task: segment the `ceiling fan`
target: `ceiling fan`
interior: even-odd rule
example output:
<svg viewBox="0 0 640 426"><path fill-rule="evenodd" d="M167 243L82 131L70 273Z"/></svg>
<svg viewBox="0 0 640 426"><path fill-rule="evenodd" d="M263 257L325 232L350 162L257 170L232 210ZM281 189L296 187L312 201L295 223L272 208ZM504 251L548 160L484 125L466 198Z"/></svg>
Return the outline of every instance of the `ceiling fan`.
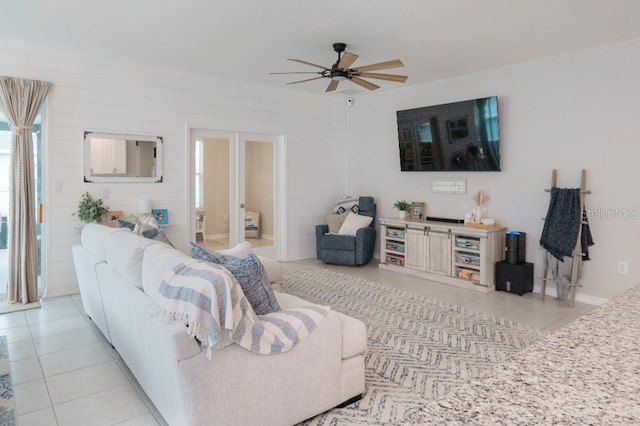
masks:
<svg viewBox="0 0 640 426"><path fill-rule="evenodd" d="M354 68L350 68L353 63L358 59L358 55L353 54L345 51L346 47L346 43L333 43L333 49L338 55L338 60L330 68L301 60L288 58L291 61L315 67L323 71L297 72L277 72L269 74L317 74L320 76L292 82L286 84L296 84L326 78L332 79L331 80L325 92L335 91L340 81L348 80L369 90L374 90L381 87L364 79L365 78L377 79L404 83L408 77L403 75L384 74L369 72L386 69L404 67L404 64L398 59Z"/></svg>

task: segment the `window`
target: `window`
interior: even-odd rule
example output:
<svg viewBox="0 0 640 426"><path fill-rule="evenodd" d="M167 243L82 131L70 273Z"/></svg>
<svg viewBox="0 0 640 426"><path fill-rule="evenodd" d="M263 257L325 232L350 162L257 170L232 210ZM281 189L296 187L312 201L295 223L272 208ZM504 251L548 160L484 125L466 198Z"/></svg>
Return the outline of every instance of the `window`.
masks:
<svg viewBox="0 0 640 426"><path fill-rule="evenodd" d="M198 139L195 143L195 209L203 209L203 141Z"/></svg>

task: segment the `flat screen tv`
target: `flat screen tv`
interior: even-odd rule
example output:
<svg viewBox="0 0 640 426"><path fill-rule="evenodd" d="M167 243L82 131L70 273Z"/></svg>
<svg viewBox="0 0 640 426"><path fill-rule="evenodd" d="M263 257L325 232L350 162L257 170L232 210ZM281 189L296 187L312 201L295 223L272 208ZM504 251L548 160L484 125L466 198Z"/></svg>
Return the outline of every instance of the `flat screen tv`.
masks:
<svg viewBox="0 0 640 426"><path fill-rule="evenodd" d="M500 171L500 144L498 118L498 98L494 96L485 98L397 111L397 122L401 171Z"/></svg>

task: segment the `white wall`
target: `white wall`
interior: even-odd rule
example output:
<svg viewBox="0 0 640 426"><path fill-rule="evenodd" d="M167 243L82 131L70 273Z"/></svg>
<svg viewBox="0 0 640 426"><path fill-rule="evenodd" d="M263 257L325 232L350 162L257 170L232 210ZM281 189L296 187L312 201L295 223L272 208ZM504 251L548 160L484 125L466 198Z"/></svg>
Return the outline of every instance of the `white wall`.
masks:
<svg viewBox="0 0 640 426"><path fill-rule="evenodd" d="M193 75L179 75L168 72L143 70L126 64L99 65L68 58L30 46L5 44L0 50L0 74L49 81L54 85L48 99L48 203L45 210L48 229L47 260L47 295L54 296L78 292L72 262L71 247L79 241L78 227L82 225L72 214L82 193L88 191L99 198L107 188L111 197L104 202L112 209L135 213L137 199L150 198L153 207L168 208L171 226L167 231L168 236L180 249L186 249L189 241L186 196L186 128L194 128L287 135L287 175L288 225L286 232L289 260L315 256L314 225L321 221L338 194L346 190L347 163L344 154L347 137L346 107L342 98L269 88ZM83 134L86 130L163 136L165 145L164 182L159 184L83 184ZM62 192L54 192L53 181L62 183Z"/></svg>
<svg viewBox="0 0 640 426"><path fill-rule="evenodd" d="M538 244L550 196L543 190L550 187L552 169L558 169L560 187L580 187L580 169L587 169L587 184L592 193L587 196L587 208L595 214L623 209L637 213L634 217L593 217L590 221L595 244L590 251L592 260L585 264L577 299L596 303L618 294L640 282L640 252L637 239L640 235L640 192L637 188L640 176L640 78L640 40L527 63L393 91L357 97L351 110L350 145L350 192L354 194L370 194L376 197L380 217L396 215L392 207L394 200L427 201L427 215L443 217L461 218L473 208L472 195L481 188L491 195L485 214L511 229L527 232L527 260L536 262L536 277L540 276L540 254ZM397 110L478 98L491 95L499 96L502 172L470 173L400 172L396 120ZM467 195L436 194L429 191L430 178L454 177L467 179ZM617 274L618 261L629 262L628 275Z"/></svg>

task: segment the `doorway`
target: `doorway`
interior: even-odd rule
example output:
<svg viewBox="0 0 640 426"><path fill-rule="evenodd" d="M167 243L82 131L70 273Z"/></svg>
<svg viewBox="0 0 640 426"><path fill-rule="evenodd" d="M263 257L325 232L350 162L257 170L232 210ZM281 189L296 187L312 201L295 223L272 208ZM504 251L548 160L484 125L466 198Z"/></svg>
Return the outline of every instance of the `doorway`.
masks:
<svg viewBox="0 0 640 426"><path fill-rule="evenodd" d="M264 134L235 133L196 130L192 132L193 186L193 200L189 203L194 207L195 227L192 240L201 246L214 250L219 250L233 247L243 241L250 242L254 252L280 261L282 254L282 192L284 177L281 165L284 136Z"/></svg>

